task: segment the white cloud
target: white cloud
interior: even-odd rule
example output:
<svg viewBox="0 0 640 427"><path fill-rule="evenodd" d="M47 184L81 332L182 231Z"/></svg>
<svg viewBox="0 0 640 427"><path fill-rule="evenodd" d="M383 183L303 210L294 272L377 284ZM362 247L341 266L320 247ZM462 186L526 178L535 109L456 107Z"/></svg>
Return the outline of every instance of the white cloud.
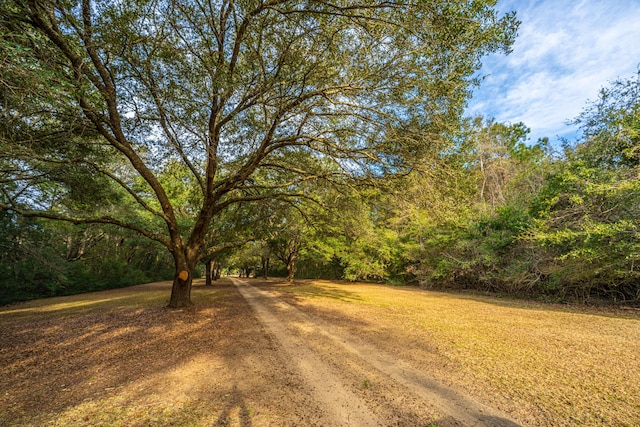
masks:
<svg viewBox="0 0 640 427"><path fill-rule="evenodd" d="M640 2L632 0L621 0L614 2L604 2L596 0L585 0L578 2L567 0L524 1L507 0L499 3L498 7L503 12L515 9L522 24L512 54L506 57L497 55L487 58L482 73L488 74L481 88L477 90L469 109L469 114L482 114L506 122L523 122L532 129L532 140L548 135L552 140L558 135L564 136L572 134L576 130L566 126L566 121L577 116L585 106L587 101L595 99L600 88L620 77L625 78L632 77L640 62Z"/></svg>

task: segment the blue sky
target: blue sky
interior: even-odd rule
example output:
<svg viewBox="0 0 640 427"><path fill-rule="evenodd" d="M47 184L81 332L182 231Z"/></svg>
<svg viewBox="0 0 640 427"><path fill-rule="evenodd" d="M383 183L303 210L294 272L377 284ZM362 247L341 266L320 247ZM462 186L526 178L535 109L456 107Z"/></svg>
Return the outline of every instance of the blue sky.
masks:
<svg viewBox="0 0 640 427"><path fill-rule="evenodd" d="M502 13L515 9L522 24L511 55L495 55L485 58L481 75L486 76L480 88L476 89L466 114L495 117L497 121L513 123L522 122L531 129L530 141L546 136L555 143L559 136L571 139L576 135L576 126L567 126L567 121L576 117L590 101L597 99L599 89L618 78L628 79L633 76L640 65L640 0L499 0L497 7Z"/></svg>

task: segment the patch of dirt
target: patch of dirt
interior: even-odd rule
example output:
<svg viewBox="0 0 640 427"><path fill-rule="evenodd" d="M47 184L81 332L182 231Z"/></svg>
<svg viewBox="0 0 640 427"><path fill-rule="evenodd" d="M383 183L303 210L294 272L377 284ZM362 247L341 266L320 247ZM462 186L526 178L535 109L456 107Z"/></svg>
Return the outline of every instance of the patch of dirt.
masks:
<svg viewBox="0 0 640 427"><path fill-rule="evenodd" d="M463 426L515 426L521 424L434 378L427 371L401 361L387 342L371 340L371 335L359 334L353 319L320 318L283 299L269 285L257 287L238 280L224 280L209 288L198 282L194 288L195 306L180 311L162 308L171 284L159 283L118 290L19 304L0 309L0 370L4 373L0 388L0 425L31 426L163 426L168 425L209 426ZM423 360L430 360L426 350Z"/></svg>

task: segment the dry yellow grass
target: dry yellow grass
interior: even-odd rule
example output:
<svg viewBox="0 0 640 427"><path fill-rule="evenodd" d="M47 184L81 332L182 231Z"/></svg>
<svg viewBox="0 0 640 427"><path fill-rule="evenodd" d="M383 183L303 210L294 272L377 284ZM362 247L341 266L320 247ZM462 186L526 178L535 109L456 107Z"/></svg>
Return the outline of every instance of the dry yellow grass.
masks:
<svg viewBox="0 0 640 427"><path fill-rule="evenodd" d="M566 308L550 305L459 294L453 294L366 284L338 284L322 280L291 286L283 286L276 288L299 304L330 321L348 315L360 333L364 331L372 339L386 341L390 349L411 362L431 371L442 380L460 388L489 404L497 407L532 425L551 426L639 426L640 419L640 320L636 312Z"/></svg>

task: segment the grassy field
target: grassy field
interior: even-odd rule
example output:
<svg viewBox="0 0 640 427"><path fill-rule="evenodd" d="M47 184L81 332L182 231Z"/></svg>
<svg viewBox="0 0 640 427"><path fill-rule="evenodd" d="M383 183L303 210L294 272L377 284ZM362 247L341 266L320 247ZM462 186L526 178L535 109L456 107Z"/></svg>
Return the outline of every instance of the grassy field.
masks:
<svg viewBox="0 0 640 427"><path fill-rule="evenodd" d="M280 292L294 301L328 320L348 317L357 325L358 333L366 332L370 340L387 343L390 350L416 364L436 373L442 381L455 385L489 404L505 410L531 425L556 426L640 426L640 320L637 310L615 310L568 307L471 295L442 293L415 289L363 284L339 284L317 280L301 285L280 287Z"/></svg>
<svg viewBox="0 0 640 427"><path fill-rule="evenodd" d="M0 308L0 425L208 425L297 425L305 418L297 412L307 403L291 389L292 379L284 377L285 368L248 307L228 282L212 287L196 286L193 291L194 307L180 311L166 310L170 284L160 283L102 292L34 301ZM640 426L640 318L635 310L584 309L461 294L451 294L367 284L303 281L293 284L254 281L262 288L281 295L284 299L328 323L350 331L430 373L442 381L533 426Z"/></svg>

